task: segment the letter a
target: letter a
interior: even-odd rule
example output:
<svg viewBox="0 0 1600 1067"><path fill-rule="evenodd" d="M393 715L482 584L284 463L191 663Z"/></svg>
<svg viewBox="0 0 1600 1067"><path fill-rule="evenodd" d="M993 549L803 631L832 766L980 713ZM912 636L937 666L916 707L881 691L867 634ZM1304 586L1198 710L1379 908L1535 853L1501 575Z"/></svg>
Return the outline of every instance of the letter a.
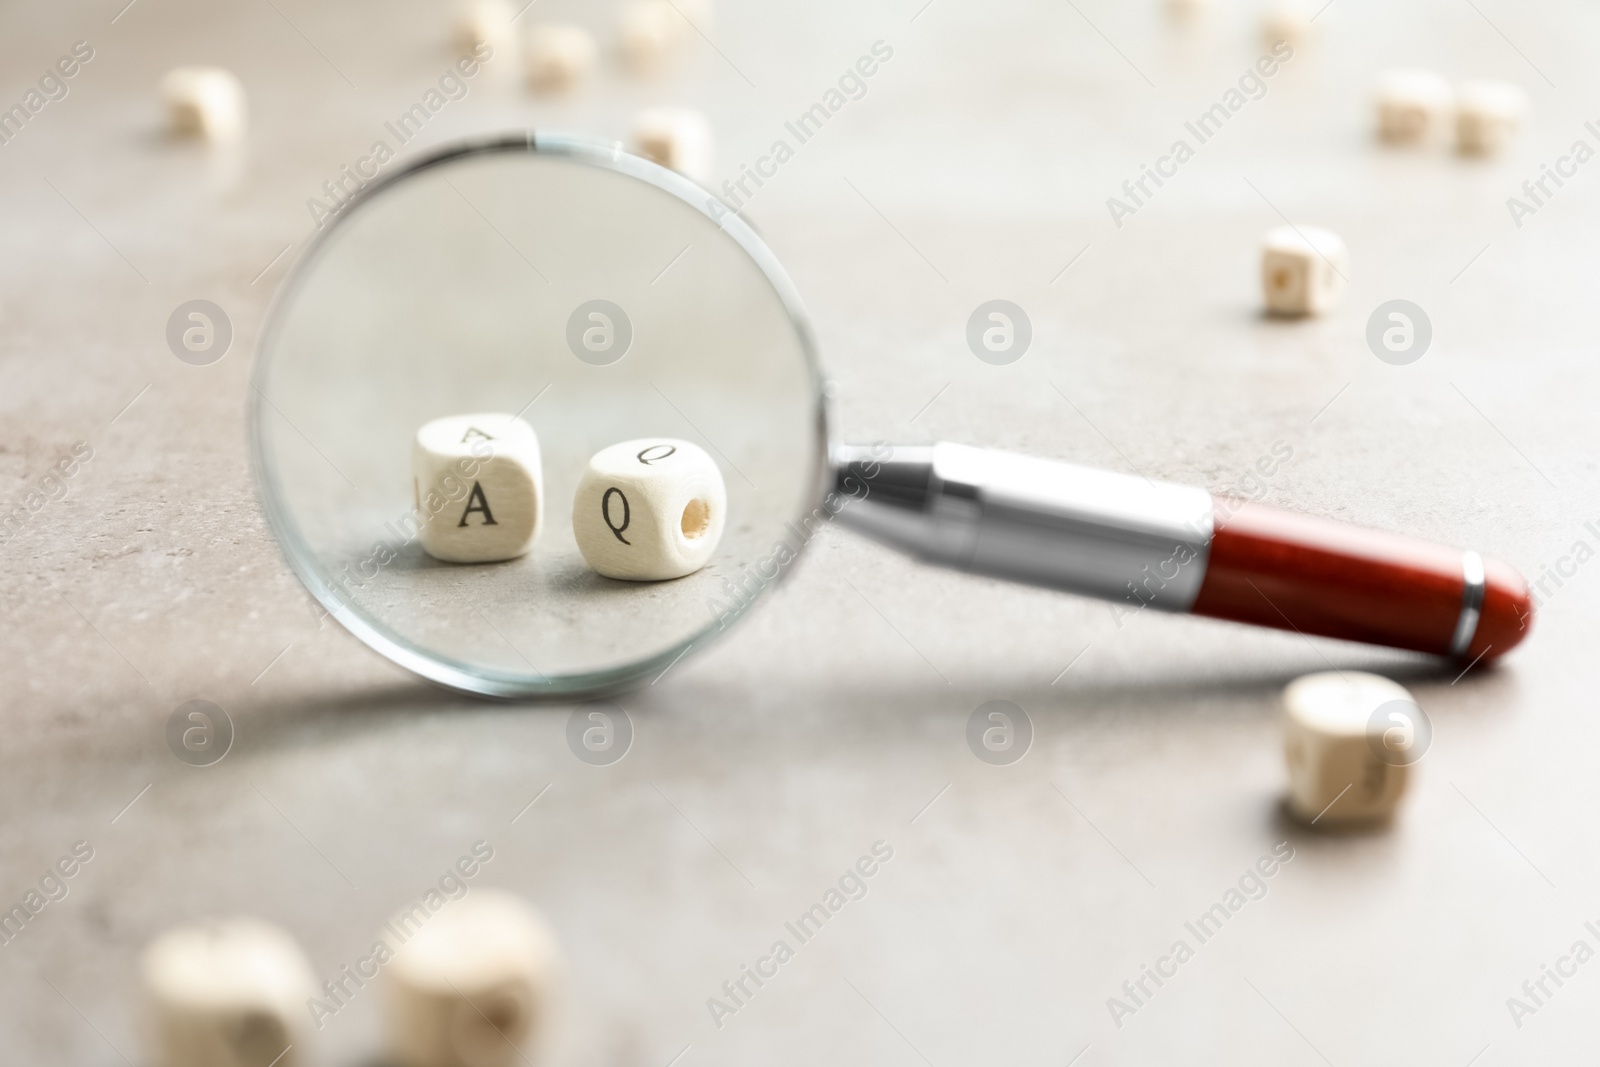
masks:
<svg viewBox="0 0 1600 1067"><path fill-rule="evenodd" d="M457 527L467 527L467 517L475 511L483 513L483 521L480 525L496 525L480 483L475 481L467 502L467 506Z"/></svg>

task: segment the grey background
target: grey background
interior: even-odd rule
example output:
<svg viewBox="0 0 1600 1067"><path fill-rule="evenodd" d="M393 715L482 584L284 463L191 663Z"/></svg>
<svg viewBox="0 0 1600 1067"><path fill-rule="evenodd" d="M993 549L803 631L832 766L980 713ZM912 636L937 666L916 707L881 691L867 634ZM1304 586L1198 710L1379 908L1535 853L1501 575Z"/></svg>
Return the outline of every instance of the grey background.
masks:
<svg viewBox="0 0 1600 1067"><path fill-rule="evenodd" d="M738 1063L1508 1063L1568 1061L1594 1043L1595 963L1515 1028L1504 1002L1600 919L1594 696L1595 568L1587 562L1544 606L1534 636L1497 671L1464 677L1409 657L1182 617L1117 618L1102 604L931 572L830 529L771 601L713 650L620 702L635 721L633 750L610 768L580 764L563 741L569 706L515 707L459 699L412 680L315 615L264 532L251 485L242 426L248 365L272 290L312 230L305 200L446 69L446 4L135 3L12 6L0 14L0 101L10 102L80 38L97 56L0 156L0 476L15 501L81 439L96 456L3 550L0 901L11 904L80 838L95 858L0 956L0 1042L18 1062L137 1062L135 954L161 928L202 915L253 912L293 931L322 976L366 953L380 921L482 838L496 849L478 882L522 891L548 914L568 959L563 1063ZM716 27L676 74L649 86L611 75L566 101L537 100L488 71L416 143L527 123L619 136L646 102L691 103L716 121L722 176L755 159L878 38L895 57L755 198L748 213L789 268L813 315L845 439L986 443L1242 492L1276 440L1295 450L1266 490L1270 502L1477 547L1535 574L1596 534L1596 374L1590 332L1599 172L1591 163L1518 230L1504 201L1596 118L1595 9L1574 3L1334 1L1317 20L1321 35L1120 230L1104 204L1258 56L1254 8L1224 1L1193 35L1175 35L1153 3L821 3L785 8L723 2ZM1289 679L1331 665L1388 672L1411 686L1437 731L1397 825L1386 834L1332 839L1284 824L1276 695ZM1413 63L1523 83L1537 115L1504 158L1486 163L1374 146L1366 90L1378 70ZM1284 217L1340 231L1352 249L1352 290L1336 315L1289 325L1258 316L1257 239ZM153 85L171 64L228 64L250 92L252 134L236 154L165 142ZM719 1031L704 1004L879 839L895 852L853 902ZM1105 1002L1282 839L1296 857L1120 1031ZM230 755L209 769L180 764L162 738L172 708L199 696L226 707L238 732ZM974 360L962 336L971 309L998 296L1023 306L1036 330L1028 356L1005 368ZM202 296L229 310L234 350L209 368L179 363L162 338L172 308ZM1033 749L1012 767L981 764L963 740L970 711L991 698L1016 701L1035 723ZM1434 321L1434 348L1406 368L1379 363L1362 337L1372 307L1413 299ZM316 1063L363 1064L379 1047L378 991L367 989L316 1036Z"/></svg>

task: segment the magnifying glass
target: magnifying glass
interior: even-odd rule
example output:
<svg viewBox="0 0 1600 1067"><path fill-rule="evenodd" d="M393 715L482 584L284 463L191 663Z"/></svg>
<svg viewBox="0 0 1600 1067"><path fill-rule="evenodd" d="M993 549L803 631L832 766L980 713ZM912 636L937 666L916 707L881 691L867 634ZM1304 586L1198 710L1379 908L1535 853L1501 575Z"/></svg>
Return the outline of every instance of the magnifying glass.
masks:
<svg viewBox="0 0 1600 1067"><path fill-rule="evenodd" d="M455 689L505 698L593 695L646 683L723 632L779 582L819 528L834 520L933 563L1115 601L1475 660L1496 658L1521 640L1533 612L1525 581L1510 568L1475 553L1219 498L1199 489L956 444L841 446L829 441L822 374L799 298L775 257L742 219L682 177L612 146L531 133L449 147L361 190L326 227L283 286L269 315L252 377L250 415L254 462L265 512L291 566L326 611L372 648L418 674ZM529 472L518 504L489 499L475 460L527 427L527 442L508 449ZM510 519L486 523L496 505L531 529L531 543L489 562L438 546L506 535ZM446 487L421 484L416 455L445 426L464 466ZM652 547L694 558L667 578L625 577L607 561ZM717 486L683 502L666 489L670 464L694 456Z"/></svg>

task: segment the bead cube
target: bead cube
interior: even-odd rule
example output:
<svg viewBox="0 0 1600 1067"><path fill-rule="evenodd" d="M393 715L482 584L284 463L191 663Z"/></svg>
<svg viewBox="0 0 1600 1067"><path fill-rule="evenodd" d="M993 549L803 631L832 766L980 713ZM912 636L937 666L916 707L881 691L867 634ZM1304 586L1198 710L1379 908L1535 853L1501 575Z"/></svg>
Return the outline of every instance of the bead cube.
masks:
<svg viewBox="0 0 1600 1067"><path fill-rule="evenodd" d="M414 918L402 913L387 928L411 931L384 970L387 1042L392 1060L400 1067L509 1067L537 1061L541 1037L552 1016L557 966L556 941L539 914L512 894L484 888L445 905L413 927Z"/></svg>
<svg viewBox="0 0 1600 1067"><path fill-rule="evenodd" d="M490 48L490 58L515 57L519 37L514 22L519 8L510 0L467 0L462 5L456 32L457 50L464 55L476 55L483 46Z"/></svg>
<svg viewBox="0 0 1600 1067"><path fill-rule="evenodd" d="M593 37L586 29L570 25L543 24L534 26L529 32L525 44L525 70L529 85L538 91L557 92L570 90L589 77L596 64L598 49Z"/></svg>
<svg viewBox="0 0 1600 1067"><path fill-rule="evenodd" d="M502 412L436 418L418 430L412 449L414 496L423 549L444 562L479 563L512 559L525 553L539 532L543 507L543 482L539 442L531 426L523 420Z"/></svg>
<svg viewBox="0 0 1600 1067"><path fill-rule="evenodd" d="M1270 231L1264 238L1262 256L1262 282L1265 307L1273 314L1287 316L1313 315L1331 310L1341 299L1348 282L1349 260L1344 242L1332 231L1306 226L1299 227L1283 226Z"/></svg>
<svg viewBox="0 0 1600 1067"><path fill-rule="evenodd" d="M715 550L726 523L727 497L724 481L716 463L704 450L686 440L651 438L623 442L601 450L591 458L574 497L573 532L588 566L606 577L631 580L662 580L685 576L704 566Z"/></svg>
<svg viewBox="0 0 1600 1067"><path fill-rule="evenodd" d="M1489 155L1499 151L1515 134L1527 109L1527 96L1521 88L1511 83L1492 81L1473 81L1462 83L1457 90L1456 131L1457 148L1464 155Z"/></svg>
<svg viewBox="0 0 1600 1067"><path fill-rule="evenodd" d="M230 71L215 67L181 67L168 72L161 81L161 94L167 106L171 130L175 136L200 138L219 143L233 142L242 137L246 123L245 97L241 83Z"/></svg>
<svg viewBox="0 0 1600 1067"><path fill-rule="evenodd" d="M1418 731L1420 712L1407 689L1388 679L1354 670L1306 675L1289 684L1283 695L1285 747L1289 778L1288 807L1297 818L1325 827L1383 821L1390 817L1404 794L1413 757L1420 756Z"/></svg>
<svg viewBox="0 0 1600 1067"><path fill-rule="evenodd" d="M635 121L633 139L637 154L675 171L703 185L711 181L713 165L713 135L710 121L705 115L689 109L664 107L648 109L640 113Z"/></svg>
<svg viewBox="0 0 1600 1067"><path fill-rule="evenodd" d="M172 930L157 938L143 953L141 974L148 1015L149 1062L162 1067L291 1067L305 1062L306 1001L315 994L315 979L300 949L289 935L271 925L252 919L232 919Z"/></svg>
<svg viewBox="0 0 1600 1067"><path fill-rule="evenodd" d="M635 74L658 74L694 31L671 0L633 0L623 11L620 27L619 46L624 64Z"/></svg>
<svg viewBox="0 0 1600 1067"><path fill-rule="evenodd" d="M1454 101L1454 93L1446 78L1432 71L1407 69L1388 72L1379 80L1375 94L1378 136L1391 144L1414 144L1430 139L1445 127Z"/></svg>

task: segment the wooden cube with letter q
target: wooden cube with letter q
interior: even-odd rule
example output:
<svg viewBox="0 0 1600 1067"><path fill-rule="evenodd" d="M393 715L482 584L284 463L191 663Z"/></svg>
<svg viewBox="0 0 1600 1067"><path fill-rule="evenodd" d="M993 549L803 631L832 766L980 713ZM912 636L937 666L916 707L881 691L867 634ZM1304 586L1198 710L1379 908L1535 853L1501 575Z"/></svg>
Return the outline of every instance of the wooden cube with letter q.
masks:
<svg viewBox="0 0 1600 1067"><path fill-rule="evenodd" d="M605 577L649 581L681 577L702 568L714 552L726 523L727 491L718 466L709 454L690 442L665 437L625 441L603 449L591 458L574 497L573 528L577 544L590 567Z"/></svg>

